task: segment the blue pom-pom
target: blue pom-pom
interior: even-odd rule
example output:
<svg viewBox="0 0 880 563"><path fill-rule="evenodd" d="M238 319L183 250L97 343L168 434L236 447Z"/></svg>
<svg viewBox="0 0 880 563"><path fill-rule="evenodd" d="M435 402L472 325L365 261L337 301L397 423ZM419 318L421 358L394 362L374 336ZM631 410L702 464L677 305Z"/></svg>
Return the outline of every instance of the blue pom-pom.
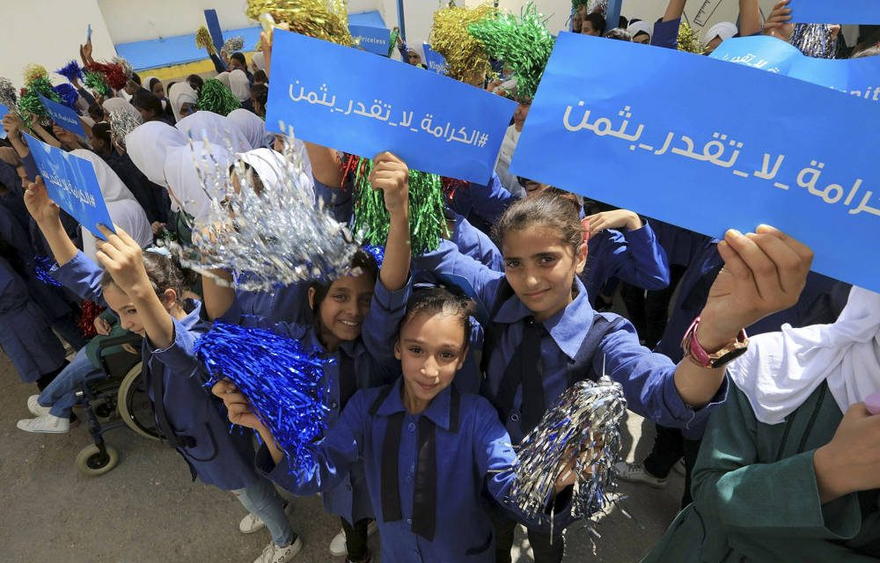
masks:
<svg viewBox="0 0 880 563"><path fill-rule="evenodd" d="M51 275L50 272L55 263L52 259L46 256L36 256L34 259L33 269L35 278L44 284L55 287L61 287L62 284Z"/></svg>
<svg viewBox="0 0 880 563"><path fill-rule="evenodd" d="M376 262L378 267L381 268L384 260L385 247L381 246L366 244L362 245L362 249L371 255L372 255Z"/></svg>
<svg viewBox="0 0 880 563"><path fill-rule="evenodd" d="M279 446L286 453L291 471L294 475L309 476L318 466L308 446L321 439L326 428L326 416L329 410L324 403L323 379L325 366L334 361L306 351L299 342L270 331L218 322L195 343L195 352L199 360L206 366L211 377L207 385L211 386L224 377L231 380L250 402L252 410L269 429Z"/></svg>
<svg viewBox="0 0 880 563"><path fill-rule="evenodd" d="M71 60L68 64L57 70L56 69L56 73L61 75L68 79L68 81L73 82L74 79L83 80L83 75L82 70L78 64L75 60Z"/></svg>
<svg viewBox="0 0 880 563"><path fill-rule="evenodd" d="M70 84L64 83L59 85L54 86L53 89L59 96L62 104L76 111L77 111L76 105L79 95L76 89Z"/></svg>

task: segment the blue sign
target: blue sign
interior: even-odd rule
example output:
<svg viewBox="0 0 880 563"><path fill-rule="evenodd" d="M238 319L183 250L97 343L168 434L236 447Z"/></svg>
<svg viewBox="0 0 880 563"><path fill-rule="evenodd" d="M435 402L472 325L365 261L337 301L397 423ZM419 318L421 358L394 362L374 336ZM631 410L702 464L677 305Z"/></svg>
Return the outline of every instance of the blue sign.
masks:
<svg viewBox="0 0 880 563"><path fill-rule="evenodd" d="M423 47L425 58L425 63L428 69L440 74L446 75L447 71L447 64L445 58L440 54L432 49L429 44L425 43L424 42Z"/></svg>
<svg viewBox="0 0 880 563"><path fill-rule="evenodd" d="M53 101L41 95L39 95L40 100L47 112L56 125L84 138L87 136L85 131L76 112L70 108L62 104Z"/></svg>
<svg viewBox="0 0 880 563"><path fill-rule="evenodd" d="M97 225L104 225L114 231L114 228L92 163L84 159L47 144L25 133L24 136L39 172L46 186L50 198L102 241L106 238L98 230Z"/></svg>
<svg viewBox="0 0 880 563"><path fill-rule="evenodd" d="M360 47L369 52L387 57L391 47L390 38L391 33L390 29L363 25L349 25L350 34L357 40Z"/></svg>
<svg viewBox="0 0 880 563"><path fill-rule="evenodd" d="M728 227L750 232L761 223L771 224L813 247L815 271L877 291L880 286L880 219L880 171L877 167L876 124L880 122L880 106L806 82L669 49L648 49L636 44L562 32L550 58L510 167L512 172L712 236L720 237ZM602 60L602 65L583 65L584 60Z"/></svg>
<svg viewBox="0 0 880 563"><path fill-rule="evenodd" d="M3 118L9 112L9 108L1 103L0 106L0 122ZM1 127L0 126L0 139L5 139L7 136L6 130Z"/></svg>
<svg viewBox="0 0 880 563"><path fill-rule="evenodd" d="M800 50L786 42L769 36L756 36L726 40L713 53L710 57L799 79L850 94L856 97L875 102L880 101L880 57L866 57L854 59L822 59L805 56Z"/></svg>
<svg viewBox="0 0 880 563"><path fill-rule="evenodd" d="M792 0L789 6L792 10L792 21L803 23L856 24L880 24L880 3L876 0Z"/></svg>
<svg viewBox="0 0 880 563"><path fill-rule="evenodd" d="M271 64L271 82L268 100L267 129L285 133L293 125L296 136L306 141L370 158L385 150L398 154L412 169L484 184L491 178L498 152L515 106L514 102L452 79L383 57L376 57L362 51L276 29Z"/></svg>

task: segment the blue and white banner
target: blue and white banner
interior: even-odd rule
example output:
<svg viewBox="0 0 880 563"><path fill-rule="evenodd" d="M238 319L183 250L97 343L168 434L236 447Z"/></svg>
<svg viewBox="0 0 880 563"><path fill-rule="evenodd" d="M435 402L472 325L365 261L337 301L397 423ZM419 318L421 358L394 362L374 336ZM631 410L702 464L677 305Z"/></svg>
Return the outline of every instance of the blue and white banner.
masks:
<svg viewBox="0 0 880 563"><path fill-rule="evenodd" d="M710 57L755 68L824 86L873 102L880 102L880 57L866 57L854 59L823 59L808 57L795 47L784 41L768 36L756 36L726 40L717 47Z"/></svg>
<svg viewBox="0 0 880 563"><path fill-rule="evenodd" d="M359 45L362 49L372 53L387 57L391 46L391 30L384 28L362 25L349 25L350 34L357 40Z"/></svg>
<svg viewBox="0 0 880 563"><path fill-rule="evenodd" d="M41 95L39 97L42 104L51 118L58 126L84 138L87 136L85 131L76 112L70 108L62 104L53 101Z"/></svg>
<svg viewBox="0 0 880 563"><path fill-rule="evenodd" d="M292 125L297 138L368 158L386 150L397 154L413 169L483 184L491 177L499 149L515 107L513 102L466 84L388 58L376 57L358 50L276 29L271 64L271 82L268 101L267 129L283 132Z"/></svg>
<svg viewBox="0 0 880 563"><path fill-rule="evenodd" d="M9 108L1 103L0 106L0 122L3 118L9 112ZM7 135L6 131L0 125L0 139L6 139Z"/></svg>
<svg viewBox="0 0 880 563"><path fill-rule="evenodd" d="M792 21L802 23L851 24L880 24L880 1L876 0L792 0L789 6L792 10Z"/></svg>
<svg viewBox="0 0 880 563"><path fill-rule="evenodd" d="M445 75L447 72L447 64L445 58L439 53L433 50L429 44L423 42L423 49L425 57L425 63L428 69L434 72Z"/></svg>
<svg viewBox="0 0 880 563"><path fill-rule="evenodd" d="M60 207L66 211L102 241L105 237L98 230L97 225L104 225L114 231L114 227L101 192L100 186L92 163L84 159L47 144L25 133L24 136L39 172L46 186L50 198Z"/></svg>
<svg viewBox="0 0 880 563"><path fill-rule="evenodd" d="M876 143L880 107L820 86L782 76L668 49L649 49L626 42L561 33L531 108L511 166L512 172L712 236L720 237L728 227L747 232L764 223L776 226L814 248L815 271L874 290L880 290L880 222L880 173ZM584 65L584 60L602 60L602 65Z"/></svg>

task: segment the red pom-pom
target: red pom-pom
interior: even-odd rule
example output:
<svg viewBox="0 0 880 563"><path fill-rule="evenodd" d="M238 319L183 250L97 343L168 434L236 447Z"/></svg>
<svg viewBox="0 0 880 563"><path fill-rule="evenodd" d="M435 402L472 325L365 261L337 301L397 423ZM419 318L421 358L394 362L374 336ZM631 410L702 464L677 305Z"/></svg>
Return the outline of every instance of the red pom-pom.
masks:
<svg viewBox="0 0 880 563"><path fill-rule="evenodd" d="M94 321L104 309L96 303L88 300L82 303L81 310L81 314L79 319L78 326L82 334L86 338L91 338L97 335L94 325Z"/></svg>
<svg viewBox="0 0 880 563"><path fill-rule="evenodd" d="M115 63L101 63L95 62L87 65L87 70L99 72L105 77L105 81L115 90L120 90L124 88L128 80L122 65Z"/></svg>
<svg viewBox="0 0 880 563"><path fill-rule="evenodd" d="M453 199L457 190L469 186L468 182L463 180L447 177L441 177L441 181L444 194L448 201Z"/></svg>

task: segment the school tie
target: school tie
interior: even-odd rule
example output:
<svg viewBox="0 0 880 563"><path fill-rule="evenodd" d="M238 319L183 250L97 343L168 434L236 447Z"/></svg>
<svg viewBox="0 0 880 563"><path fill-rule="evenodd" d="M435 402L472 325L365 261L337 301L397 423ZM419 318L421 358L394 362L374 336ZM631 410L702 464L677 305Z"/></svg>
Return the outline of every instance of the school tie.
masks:
<svg viewBox="0 0 880 563"><path fill-rule="evenodd" d="M541 354L541 340L546 331L542 323L537 322L533 317L527 317L524 322L523 338L506 369L499 388L496 405L500 412L502 421L506 422L512 410L517 389L522 387L521 427L526 433L535 427L540 421L545 409Z"/></svg>
<svg viewBox="0 0 880 563"><path fill-rule="evenodd" d="M357 390L357 384L353 358L346 353L342 348L339 348L339 410L341 413L349 399L354 395Z"/></svg>

